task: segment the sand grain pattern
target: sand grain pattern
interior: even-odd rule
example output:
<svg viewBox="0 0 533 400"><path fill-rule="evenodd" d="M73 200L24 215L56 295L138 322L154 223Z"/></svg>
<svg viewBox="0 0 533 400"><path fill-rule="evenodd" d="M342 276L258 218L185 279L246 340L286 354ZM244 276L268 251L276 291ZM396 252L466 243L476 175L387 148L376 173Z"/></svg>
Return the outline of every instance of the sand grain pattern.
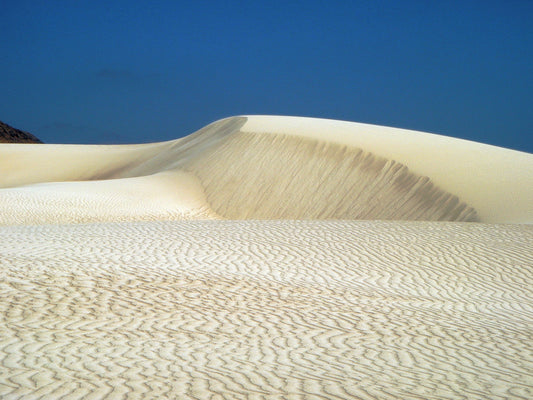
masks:
<svg viewBox="0 0 533 400"><path fill-rule="evenodd" d="M533 390L531 345L533 313L533 230L527 226L442 223L326 221L185 221L0 228L4 243L0 260L0 397L5 398L144 398L305 399L468 398L530 398Z"/></svg>

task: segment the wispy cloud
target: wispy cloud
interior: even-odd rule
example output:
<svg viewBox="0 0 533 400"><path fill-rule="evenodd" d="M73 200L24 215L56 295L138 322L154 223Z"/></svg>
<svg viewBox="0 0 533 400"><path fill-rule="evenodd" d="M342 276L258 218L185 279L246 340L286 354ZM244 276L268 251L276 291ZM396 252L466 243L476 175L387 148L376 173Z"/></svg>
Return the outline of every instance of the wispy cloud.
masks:
<svg viewBox="0 0 533 400"><path fill-rule="evenodd" d="M41 130L50 131L73 132L73 133L80 132L85 132L89 130L89 127L81 125L74 124L66 121L53 121L40 127Z"/></svg>
<svg viewBox="0 0 533 400"><path fill-rule="evenodd" d="M104 68L95 72L95 76L98 78L112 80L126 80L135 79L136 77L132 71L120 69Z"/></svg>
<svg viewBox="0 0 533 400"><path fill-rule="evenodd" d="M137 73L133 71L126 69L103 68L94 72L94 76L98 79L108 81L127 82L153 81L160 78L161 74L156 72L150 73Z"/></svg>
<svg viewBox="0 0 533 400"><path fill-rule="evenodd" d="M131 142L131 138L127 135L121 133L117 131L113 131L103 126L98 126L77 124L66 121L57 120L40 126L39 131L45 134L50 138L47 142L54 143L106 144L115 144Z"/></svg>

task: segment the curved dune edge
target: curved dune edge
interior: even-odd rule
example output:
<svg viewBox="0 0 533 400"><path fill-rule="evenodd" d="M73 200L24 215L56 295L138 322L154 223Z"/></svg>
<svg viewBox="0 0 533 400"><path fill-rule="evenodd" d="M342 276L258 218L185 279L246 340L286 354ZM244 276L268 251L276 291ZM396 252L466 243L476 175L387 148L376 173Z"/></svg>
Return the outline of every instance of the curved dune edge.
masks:
<svg viewBox="0 0 533 400"><path fill-rule="evenodd" d="M201 131L169 150L170 155L160 154L142 163L142 171L136 163L128 162L124 166L105 168L91 176L99 181L81 181L40 184L4 190L0 200L0 223L59 223L138 220L223 218L228 219L368 219L478 221L475 210L462 202L456 197L437 188L428 178L414 175L403 165L350 147L311 139L272 134L250 134L232 131L228 136L216 128L210 136ZM159 171L151 175L122 178L117 177Z"/></svg>
<svg viewBox="0 0 533 400"><path fill-rule="evenodd" d="M208 207L203 189L198 180L194 175L180 171L164 171L153 175L136 177L94 181L52 182L0 190L0 224L7 225L82 223L174 220L201 219L217 219L221 218Z"/></svg>
<svg viewBox="0 0 533 400"><path fill-rule="evenodd" d="M179 167L192 158L196 157L211 146L215 146L227 136L239 131L248 118L242 117L233 117L217 121L183 138L165 142L130 145L80 145L46 144L35 146L19 144L0 144L0 188L10 188L37 183L50 182L91 181L145 176Z"/></svg>
<svg viewBox="0 0 533 400"><path fill-rule="evenodd" d="M533 230L528 225L496 225L451 223L357 221L183 221L161 222L0 227L0 318L0 397L8 399L41 398L83 399L102 398L155 399L166 398L192 399L215 398L247 399L324 398L351 399L491 399L528 398L533 390L532 375Z"/></svg>
<svg viewBox="0 0 533 400"><path fill-rule="evenodd" d="M0 188L0 223L48 223L207 218L312 219L316 218L454 220L515 223L533 223L533 155L436 135L354 123L307 118L250 116L229 118L215 122L184 138L173 141L140 145L100 146L60 145L0 145ZM80 200L69 200L72 190L79 190ZM157 191L162 191L164 200L155 200ZM110 192L108 180L115 180L114 190ZM176 178L173 183L166 173L173 173ZM47 183L48 191L37 183ZM147 188L151 180L155 190ZM109 212L113 207L121 212Z"/></svg>
<svg viewBox="0 0 533 400"><path fill-rule="evenodd" d="M284 135L266 134L248 134L239 132L228 137L221 146L210 149L186 167L199 178L205 190L209 205L217 214L228 219L369 219L478 221L476 210L461 202L458 198L435 187L429 178L410 173L406 167L394 161L375 156L359 149L321 141Z"/></svg>
<svg viewBox="0 0 533 400"><path fill-rule="evenodd" d="M481 221L496 223L533 223L533 154L508 149L441 135L396 128L344 121L302 117L278 116L249 116L241 129L242 132L261 133L276 133L327 141L363 149L378 156L393 160L406 166L415 174L429 177L435 185L445 191L452 193L476 210Z"/></svg>

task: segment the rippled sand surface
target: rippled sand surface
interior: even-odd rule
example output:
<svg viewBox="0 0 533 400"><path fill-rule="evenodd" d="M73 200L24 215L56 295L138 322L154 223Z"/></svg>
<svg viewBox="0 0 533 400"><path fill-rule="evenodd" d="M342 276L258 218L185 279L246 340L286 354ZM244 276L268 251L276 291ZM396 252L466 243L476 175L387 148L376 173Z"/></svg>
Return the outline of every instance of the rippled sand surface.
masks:
<svg viewBox="0 0 533 400"><path fill-rule="evenodd" d="M0 399L400 399L479 399L532 398L533 388L533 227L526 225L498 225L446 222L320 221L172 221L76 225L0 226Z"/></svg>

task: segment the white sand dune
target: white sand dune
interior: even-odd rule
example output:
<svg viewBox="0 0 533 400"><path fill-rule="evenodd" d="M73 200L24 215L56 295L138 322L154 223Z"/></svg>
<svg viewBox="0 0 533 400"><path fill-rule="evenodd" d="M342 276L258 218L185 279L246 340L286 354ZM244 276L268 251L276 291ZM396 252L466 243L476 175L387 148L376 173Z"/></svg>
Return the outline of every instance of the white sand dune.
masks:
<svg viewBox="0 0 533 400"><path fill-rule="evenodd" d="M424 133L353 123L305 118L252 116L228 118L214 123L185 138L168 142L139 145L101 146L0 144L0 187L6 188L0 192L0 223L59 223L128 220L178 219L219 217L229 219L334 219L447 220L517 223L533 223L533 155L496 147ZM133 209L125 206L118 216L118 205L122 196L126 204L131 201L150 205L143 214L144 205ZM83 193L83 207L68 200L68 192ZM166 201L154 201L155 193L144 186L152 181ZM110 184L109 179L127 179ZM194 181L195 188L191 194L190 183ZM171 171L177 179L168 179ZM63 203L61 210L56 205L58 201Z"/></svg>
<svg viewBox="0 0 533 400"><path fill-rule="evenodd" d="M249 116L220 120L185 138L161 143L113 146L0 144L0 399L527 399L533 398L533 224L533 155L431 134L347 122L288 117Z"/></svg>

